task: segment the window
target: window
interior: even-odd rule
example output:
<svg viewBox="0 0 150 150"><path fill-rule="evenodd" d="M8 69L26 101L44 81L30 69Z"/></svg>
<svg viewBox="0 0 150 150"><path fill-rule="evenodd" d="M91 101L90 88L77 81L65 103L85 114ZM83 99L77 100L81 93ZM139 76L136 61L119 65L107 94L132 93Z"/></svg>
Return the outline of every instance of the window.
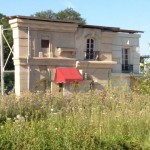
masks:
<svg viewBox="0 0 150 150"><path fill-rule="evenodd" d="M94 40L92 39L87 39L87 43L86 52L86 59L93 59L94 55Z"/></svg>
<svg viewBox="0 0 150 150"><path fill-rule="evenodd" d="M41 43L41 48L49 48L49 40L43 40L42 38Z"/></svg>
<svg viewBox="0 0 150 150"><path fill-rule="evenodd" d="M129 64L129 49L128 48L124 48L123 50L122 48L122 72L128 72L133 71L133 65Z"/></svg>
<svg viewBox="0 0 150 150"><path fill-rule="evenodd" d="M128 49L122 49L122 64L124 64L128 65L128 52L129 54Z"/></svg>

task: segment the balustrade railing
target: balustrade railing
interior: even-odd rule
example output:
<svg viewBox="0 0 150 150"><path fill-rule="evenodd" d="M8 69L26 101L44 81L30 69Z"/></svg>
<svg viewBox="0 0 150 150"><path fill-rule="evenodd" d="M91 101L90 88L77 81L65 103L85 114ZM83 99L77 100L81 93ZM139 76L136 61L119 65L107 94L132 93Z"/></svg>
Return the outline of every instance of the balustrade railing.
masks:
<svg viewBox="0 0 150 150"><path fill-rule="evenodd" d="M131 64L122 64L122 73L128 73L133 72L133 65Z"/></svg>
<svg viewBox="0 0 150 150"><path fill-rule="evenodd" d="M83 59L88 60L99 60L100 62L101 56L101 52L99 51L88 51L90 52L84 51L85 55L85 58Z"/></svg>

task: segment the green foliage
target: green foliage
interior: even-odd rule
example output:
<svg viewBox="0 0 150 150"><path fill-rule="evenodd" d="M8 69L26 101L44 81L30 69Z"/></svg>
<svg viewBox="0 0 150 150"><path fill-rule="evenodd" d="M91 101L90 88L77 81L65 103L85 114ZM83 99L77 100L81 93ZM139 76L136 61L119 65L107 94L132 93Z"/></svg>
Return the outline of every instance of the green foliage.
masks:
<svg viewBox="0 0 150 150"><path fill-rule="evenodd" d="M83 94L77 94L65 97L54 95L50 95L48 90L46 94L36 93L33 94L25 93L19 98L12 95L1 97L0 106L0 118L1 122L0 129L0 149L11 149L17 150L34 149L38 150L42 149L61 150L83 150L87 149L92 150L103 150L107 149L116 150L135 150L150 149L150 144L149 140L150 134L150 119L149 115L150 111L150 96L144 96L132 92L127 94L120 89L108 90L110 91L95 92Z"/></svg>
<svg viewBox="0 0 150 150"><path fill-rule="evenodd" d="M14 85L14 73L12 72L10 73L5 73L4 75L5 89L8 89L4 92L9 93L12 89L13 91Z"/></svg>
<svg viewBox="0 0 150 150"><path fill-rule="evenodd" d="M35 17L33 16L38 17L45 18L56 19L56 15L52 10L49 10L45 11L37 12L33 15L30 16L32 16Z"/></svg>
<svg viewBox="0 0 150 150"><path fill-rule="evenodd" d="M137 78L136 77L132 77L133 85L132 89L138 93L142 94L146 94L150 95L150 74L148 71L143 77Z"/></svg>
<svg viewBox="0 0 150 150"><path fill-rule="evenodd" d="M5 75L5 88L7 88L7 90L14 85L12 85L14 82L14 77L12 76L14 76L11 72L10 74L8 73L6 74ZM0 25L4 25L3 26L4 29L9 28L10 28L10 26L8 20L5 15L4 15L0 13ZM4 35L6 38L11 48L13 44L12 31L10 30L5 30L7 31L3 31ZM8 56L10 52L9 46L8 45L4 38L3 39L3 43L4 59L4 63L5 63ZM12 58L13 57L12 53L11 53L6 66L5 69L6 70L14 70L14 66Z"/></svg>
<svg viewBox="0 0 150 150"><path fill-rule="evenodd" d="M0 13L0 24L3 25L3 28L10 28L10 26L8 22L8 20L5 15L4 15ZM10 30L6 31L4 31L4 34L6 38L7 39L9 44L10 44L10 46L11 48L13 44L12 31ZM3 42L4 56L4 60L5 62L7 58L10 51L10 50L5 40L3 38ZM6 68L8 70L13 70L14 69L13 60L12 59L13 55L11 54L8 62Z"/></svg>
<svg viewBox="0 0 150 150"><path fill-rule="evenodd" d="M9 28L10 27L8 21L9 20L5 18L6 16L0 13L0 25L3 25L5 29L6 28Z"/></svg>
<svg viewBox="0 0 150 150"><path fill-rule="evenodd" d="M56 18L60 20L76 20L77 22L77 20L81 22L81 24L86 24L86 23L85 19L81 18L81 15L77 12L71 8L67 8L67 9L60 11L56 14Z"/></svg>
<svg viewBox="0 0 150 150"><path fill-rule="evenodd" d="M67 8L63 10L62 10L57 13L55 13L51 10L44 11L38 12L37 11L34 15L30 15L32 16L46 18L54 19L59 20L73 21L77 21L81 24L86 24L86 23L85 19L82 18L80 14L71 8Z"/></svg>

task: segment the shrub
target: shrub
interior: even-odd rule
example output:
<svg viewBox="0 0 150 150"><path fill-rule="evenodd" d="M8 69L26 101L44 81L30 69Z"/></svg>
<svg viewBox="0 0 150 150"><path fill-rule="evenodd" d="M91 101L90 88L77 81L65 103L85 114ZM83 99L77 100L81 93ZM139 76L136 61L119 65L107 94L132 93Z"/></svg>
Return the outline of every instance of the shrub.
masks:
<svg viewBox="0 0 150 150"><path fill-rule="evenodd" d="M80 93L75 95L71 95L66 97L39 93L30 94L32 93L26 93L19 98L12 95L1 97L0 106L0 119L1 123L0 130L0 149L13 149L17 150L24 149L46 149L57 150L55 149L64 150L80 150L85 149L98 150L102 149L121 150L123 149L128 150L135 150L150 149L150 116L149 118L150 110L150 97L133 92L126 93L119 89L115 89L111 90L107 90L99 92L91 92L84 94Z"/></svg>

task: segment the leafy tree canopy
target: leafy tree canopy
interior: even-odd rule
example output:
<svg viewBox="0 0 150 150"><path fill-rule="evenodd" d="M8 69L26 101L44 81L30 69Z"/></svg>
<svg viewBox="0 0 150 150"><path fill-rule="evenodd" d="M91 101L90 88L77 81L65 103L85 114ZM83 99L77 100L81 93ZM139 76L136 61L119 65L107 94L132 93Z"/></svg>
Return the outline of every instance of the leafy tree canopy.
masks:
<svg viewBox="0 0 150 150"><path fill-rule="evenodd" d="M56 14L56 18L60 20L77 20L82 22L82 24L83 24L87 23L85 21L85 19L81 18L81 15L77 12L71 8L67 8L67 9L60 11Z"/></svg>
<svg viewBox="0 0 150 150"><path fill-rule="evenodd" d="M54 19L58 20L62 20L75 21L80 21L78 22L82 24L86 24L86 23L85 19L81 17L80 13L76 12L73 8L67 8L63 10L62 10L57 13L55 13L51 10L44 11L38 12L37 11L34 15L30 15L32 16L46 18Z"/></svg>
<svg viewBox="0 0 150 150"><path fill-rule="evenodd" d="M0 25L3 25L3 28L10 28L10 26L8 20L5 15L4 16L1 12L0 14ZM9 31L5 31L4 34L6 38L8 41L8 42L12 48L13 43L12 32L11 30L7 30ZM10 51L10 50L5 40L3 38L3 42L4 56L4 60L5 62L7 58ZM6 66L6 69L9 70L13 70L14 68L12 57L13 57L11 53L10 58Z"/></svg>
<svg viewBox="0 0 150 150"><path fill-rule="evenodd" d="M56 15L52 10L49 10L45 11L37 12L34 14L30 16L36 17L45 18L56 19Z"/></svg>
<svg viewBox="0 0 150 150"><path fill-rule="evenodd" d="M11 74L9 73L6 74L6 72L4 77L5 83L5 88L12 87L14 83L14 75L12 72ZM3 25L3 28L10 28L10 26L8 20L5 15L4 16L1 12L0 14L0 25ZM12 32L11 30L7 30L3 32L7 40L11 47L12 47L13 43ZM4 63L5 63L10 51L10 50L5 40L4 39L3 37L3 42L4 58ZM13 55L11 54L10 53L10 57L8 61L5 69L8 70L14 70L13 60L12 59Z"/></svg>
<svg viewBox="0 0 150 150"><path fill-rule="evenodd" d="M6 16L1 13L0 14L0 25L3 25L4 28L9 28L10 27L8 21L9 20L5 18Z"/></svg>

